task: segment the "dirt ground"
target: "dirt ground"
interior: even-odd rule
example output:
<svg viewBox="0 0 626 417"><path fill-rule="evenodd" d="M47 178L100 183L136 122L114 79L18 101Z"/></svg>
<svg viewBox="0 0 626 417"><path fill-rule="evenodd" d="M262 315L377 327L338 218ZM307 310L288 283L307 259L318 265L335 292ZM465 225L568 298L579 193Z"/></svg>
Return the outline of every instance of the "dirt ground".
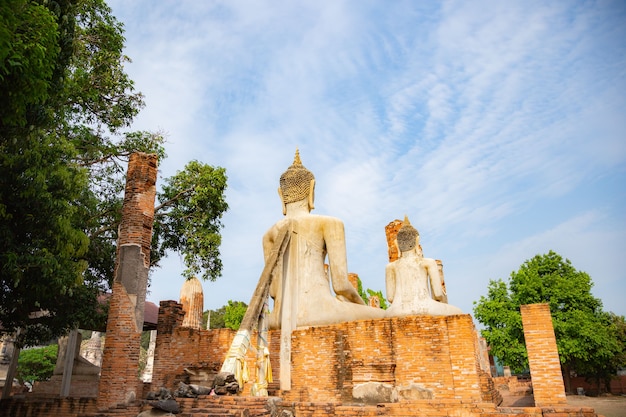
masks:
<svg viewBox="0 0 626 417"><path fill-rule="evenodd" d="M574 407L589 407L594 408L597 414L607 417L626 417L626 396L607 396L593 397L574 395L567 395L567 404ZM532 396L521 396L503 395L503 402L500 406L515 407L534 406L534 400Z"/></svg>

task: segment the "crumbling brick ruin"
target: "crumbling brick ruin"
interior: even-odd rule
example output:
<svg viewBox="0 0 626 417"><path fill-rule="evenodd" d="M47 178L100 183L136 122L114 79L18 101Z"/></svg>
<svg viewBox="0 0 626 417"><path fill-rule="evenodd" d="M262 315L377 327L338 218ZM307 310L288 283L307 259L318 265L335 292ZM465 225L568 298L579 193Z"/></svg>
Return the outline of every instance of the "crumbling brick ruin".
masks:
<svg viewBox="0 0 626 417"><path fill-rule="evenodd" d="M291 391L280 391L278 381L274 380L269 387L270 399L248 397L251 383L247 384L240 396L212 396L178 399L185 417L209 416L212 409L221 416L237 415L275 416L282 411L288 411L299 417L336 416L355 417L391 416L396 417L441 416L492 417L518 417L522 415L537 417L597 417L593 409L556 404L523 408L501 407L492 379L481 367L479 343L470 315L441 317L423 316L360 321L327 326L314 326L294 331L292 349L293 384ZM145 392L163 387L174 389L181 382L208 386L218 371L235 334L231 329L204 330L182 327L184 312L181 304L174 301L162 301L159 310L156 351L152 384L146 386ZM10 401L6 413L0 408L0 417L49 417L61 415L69 417L135 417L139 411L151 408L137 404L105 412L96 412L95 401L71 399L49 400L45 406ZM279 332L275 331L269 334L270 358L275 376L279 374ZM251 380L255 377L255 355L251 348L246 358ZM391 402L383 401L387 395L391 398L393 385L397 397ZM124 362L123 358L115 357L115 361Z"/></svg>
<svg viewBox="0 0 626 417"><path fill-rule="evenodd" d="M143 385L139 378L139 361L141 334L143 329L145 300L149 267L157 172L157 155L136 153L130 156L122 215L122 219L119 229L117 254L113 287L111 297L99 387L98 408L105 409L128 403L143 396Z"/></svg>
<svg viewBox="0 0 626 417"><path fill-rule="evenodd" d="M549 309L546 305L522 306L522 315L535 391L536 407L516 408L499 407L501 397L494 384L470 315L434 316L423 315L359 321L295 329L292 334L291 352L292 382L290 391L281 391L277 379L268 386L270 398L250 397L250 382L238 396L205 396L179 399L183 417L230 416L264 416L293 415L299 417L335 416L354 417L392 416L396 417L441 416L490 417L597 417L592 408L574 408L566 406ZM154 204L157 162L155 155L135 154L130 159L118 249L98 398L13 398L0 403L0 417L133 417L151 407L141 403L147 392L164 388L175 390L180 382L210 386L225 358L235 334L231 329L204 330L195 325L189 328L183 325L184 315L183 306L175 301L160 301L152 383L142 383L137 373L149 261ZM280 331L269 333L270 360L274 375L280 375L279 360ZM245 356L251 383L256 377L256 356L253 348ZM401 224L399 220L386 228L390 240ZM390 261L395 256L390 243Z"/></svg>
<svg viewBox="0 0 626 417"><path fill-rule="evenodd" d="M566 397L554 330L549 305L545 304L521 305L521 312L524 334L528 356L535 402L536 406L542 406L566 404Z"/></svg>

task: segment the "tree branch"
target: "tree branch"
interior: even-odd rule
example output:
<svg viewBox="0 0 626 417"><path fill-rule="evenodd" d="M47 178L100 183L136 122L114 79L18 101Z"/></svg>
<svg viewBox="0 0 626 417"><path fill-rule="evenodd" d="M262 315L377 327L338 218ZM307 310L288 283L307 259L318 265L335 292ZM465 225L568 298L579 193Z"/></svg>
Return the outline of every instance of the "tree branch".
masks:
<svg viewBox="0 0 626 417"><path fill-rule="evenodd" d="M155 207L154 212L155 210L155 213L164 208L168 207L172 205L184 195L192 191L193 191L193 187L188 189L184 190L175 195L174 197L166 201Z"/></svg>

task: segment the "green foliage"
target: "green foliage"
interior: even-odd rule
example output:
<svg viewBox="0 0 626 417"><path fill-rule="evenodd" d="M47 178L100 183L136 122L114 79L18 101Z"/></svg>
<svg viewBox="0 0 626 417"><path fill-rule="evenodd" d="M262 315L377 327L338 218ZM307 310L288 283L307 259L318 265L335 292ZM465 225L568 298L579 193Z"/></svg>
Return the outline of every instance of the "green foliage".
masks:
<svg viewBox="0 0 626 417"><path fill-rule="evenodd" d="M368 302L368 297L367 293L363 290L362 282L358 276L357 277L357 291L359 295L367 305Z"/></svg>
<svg viewBox="0 0 626 417"><path fill-rule="evenodd" d="M85 257L88 247L89 239L76 223L80 220L81 210L76 204L82 189L88 184L84 170L65 162L66 155L72 151L72 145L59 143L49 136L37 136L33 134L22 137L20 141L0 141L0 322L9 331L22 328L18 345L35 344L67 332L80 318L72 316L71 312L82 314L85 302L93 304L97 298L95 292L82 286L82 274L86 267ZM48 313L29 320L29 314L41 310Z"/></svg>
<svg viewBox="0 0 626 417"><path fill-rule="evenodd" d="M225 327L235 330L238 330L241 323L243 319L247 309L247 304L243 302L239 301L235 301L229 300L227 305L225 307L224 319Z"/></svg>
<svg viewBox="0 0 626 417"><path fill-rule="evenodd" d="M206 329L206 324L210 317L210 324L209 328L214 329L225 328L226 326L224 320L224 315L226 310L226 306L223 306L216 310L208 310L203 313L203 325Z"/></svg>
<svg viewBox="0 0 626 417"><path fill-rule="evenodd" d="M25 382L44 381L48 380L53 374L56 362L58 350L58 345L55 344L40 348L35 348L22 350L19 355L17 373L17 378L21 383Z"/></svg>
<svg viewBox="0 0 626 417"><path fill-rule="evenodd" d="M149 331L143 331L141 335L140 344L139 367L138 377L141 377L144 371L147 364L148 356L148 351L150 342L151 332Z"/></svg>
<svg viewBox="0 0 626 417"><path fill-rule="evenodd" d="M372 290L368 288L366 291L367 291L368 297L366 302L368 303L369 301L369 297L376 296L379 300L379 304L381 309L386 310L388 307L387 301L383 295L381 290L377 291Z"/></svg>
<svg viewBox="0 0 626 417"><path fill-rule="evenodd" d="M167 249L182 252L187 269L183 272L186 277L198 276L213 281L221 275L222 266L219 249L221 242L220 230L222 226L221 219L228 206L224 198L224 193L226 186L226 177L224 168L217 168L195 161L190 161L184 170L165 180L166 184L158 195L159 204L155 210L156 221L153 236L153 246L156 250L155 259L160 259Z"/></svg>
<svg viewBox="0 0 626 417"><path fill-rule="evenodd" d="M112 131L130 122L141 106L141 96L131 92L132 85L123 71L123 39L121 27L110 14L110 9L100 0L25 1L11 0L0 5L3 26L0 30L0 92L3 105L0 110L0 320L6 333L21 328L17 346L31 345L57 337L77 325L95 327L103 316L96 297L103 286L84 271L93 255L89 235L96 202L106 197L98 187L99 180L92 167L105 163L104 159L95 160L91 148L98 146L105 150L95 156L120 154L103 132Z"/></svg>
<svg viewBox="0 0 626 417"><path fill-rule="evenodd" d="M588 274L575 269L570 262L551 250L548 254L538 255L522 264L517 272L512 272L508 284L501 280L490 280L487 296L482 296L478 302L474 302L474 313L477 320L485 326L482 334L491 348L492 354L511 367L514 372L519 372L526 368L528 362L519 308L521 304L548 303L550 307L561 364L567 370L571 369L586 372L603 368L608 363L612 362L621 351L615 325L611 323L610 315L602 311L602 302L591 294L592 282Z"/></svg>
<svg viewBox="0 0 626 417"><path fill-rule="evenodd" d="M598 360L591 362L582 362L577 364L575 368L576 372L580 375L585 376L587 380L595 381L599 389L602 390L601 382L604 381L605 388L606 392L610 392L610 384L611 380L616 374L618 370L626 367L626 322L624 316L618 316L613 313L602 313L603 325L605 329L598 333L605 338L604 342L608 345L604 347L608 352Z"/></svg>
<svg viewBox="0 0 626 417"><path fill-rule="evenodd" d="M528 360L525 345L522 324L519 308L511 299L506 283L501 280L490 280L487 297L481 296L479 303L474 303L474 314L477 320L484 325L485 329L481 332L491 349L490 353L501 360L505 364L511 367L512 372L519 373L528 368Z"/></svg>
<svg viewBox="0 0 626 417"><path fill-rule="evenodd" d="M381 290L377 291L368 288L368 289L364 290L362 285L362 281L357 276L357 291L359 295L363 300L367 304L369 304L369 299L373 296L377 296L379 300L380 306L381 309L385 310L388 308L388 304Z"/></svg>
<svg viewBox="0 0 626 417"><path fill-rule="evenodd" d="M0 78L0 101L2 105L0 112L0 126L12 125L19 126L25 126L27 122L26 116L30 106L44 103L48 96L53 73L60 50L58 43L58 26L54 15L50 10L36 2L25 0L5 0L0 5Z"/></svg>
<svg viewBox="0 0 626 417"><path fill-rule="evenodd" d="M109 289L112 281L118 228L125 181L124 175L129 154L139 151L153 153L164 159L164 138L160 133L142 132L122 133L143 106L143 99L124 70L129 59L122 53L124 45L123 29L103 0L8 0L0 3L0 169L0 320L3 332L13 333L21 327L18 346L32 345L60 336L79 323L82 327L101 328L106 310L97 304L98 294ZM223 169L210 167L195 162L168 182L156 221L164 221L164 227L156 227L153 266L169 248L185 254L189 271L204 270L204 276L214 279L222 272L218 256L220 219L227 207L223 197L226 180Z"/></svg>

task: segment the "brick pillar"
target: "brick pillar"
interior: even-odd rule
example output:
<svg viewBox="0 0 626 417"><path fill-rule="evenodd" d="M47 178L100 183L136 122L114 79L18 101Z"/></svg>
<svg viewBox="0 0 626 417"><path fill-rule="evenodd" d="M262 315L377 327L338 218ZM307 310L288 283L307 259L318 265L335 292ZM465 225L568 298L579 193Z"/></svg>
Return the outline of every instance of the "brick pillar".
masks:
<svg viewBox="0 0 626 417"><path fill-rule="evenodd" d="M389 263L393 262L399 258L399 254L398 249L396 245L396 238L399 230L402 226L403 222L404 221L396 219L388 224L385 228L385 232L388 246L388 251Z"/></svg>
<svg viewBox="0 0 626 417"><path fill-rule="evenodd" d="M136 153L130 156L121 221L119 228L117 253L112 292L110 303L98 398L98 409L106 409L121 404L127 404L141 396L142 388L138 373L138 364L144 317L144 308L148 275L156 190L157 164L157 155Z"/></svg>
<svg viewBox="0 0 626 417"><path fill-rule="evenodd" d="M529 304L520 307L532 382L535 404L538 407L566 404L566 397L552 320L548 304Z"/></svg>
<svg viewBox="0 0 626 417"><path fill-rule="evenodd" d="M152 379L152 387L159 388L161 387L176 388L170 385L171 370L176 368L172 361L180 362L177 357L176 351L172 349L173 333L176 328L181 327L184 319L184 312L182 305L172 300L164 300L160 302L157 325L157 338L155 346Z"/></svg>

